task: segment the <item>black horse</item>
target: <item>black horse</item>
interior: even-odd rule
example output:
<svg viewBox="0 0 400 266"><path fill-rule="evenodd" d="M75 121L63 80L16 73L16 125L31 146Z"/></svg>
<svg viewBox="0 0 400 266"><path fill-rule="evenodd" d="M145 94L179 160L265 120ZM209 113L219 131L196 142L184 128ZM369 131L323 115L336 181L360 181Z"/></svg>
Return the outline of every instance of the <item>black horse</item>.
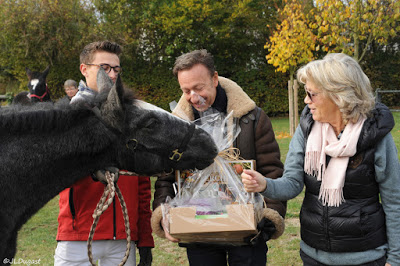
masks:
<svg viewBox="0 0 400 266"><path fill-rule="evenodd" d="M98 169L102 169L106 166L112 166L145 175L168 172L172 169L202 169L210 165L217 154L217 148L210 136L203 130L162 110L143 108L143 104L134 99L132 92L123 89L120 78L113 84L104 71L100 68L97 82L100 91L89 108L84 102L73 105L55 105L47 103L40 103L30 106L17 105L0 109L0 235L0 260L12 259L16 251L17 232L26 221L57 194L77 181Z"/></svg>
<svg viewBox="0 0 400 266"><path fill-rule="evenodd" d="M28 77L28 84L27 84L29 91L21 92L15 96L13 100L13 104L29 105L40 102L52 101L51 99L50 92L47 86L46 79L49 72L50 66L46 66L48 67L42 72L32 71L27 67L26 69L26 73Z"/></svg>

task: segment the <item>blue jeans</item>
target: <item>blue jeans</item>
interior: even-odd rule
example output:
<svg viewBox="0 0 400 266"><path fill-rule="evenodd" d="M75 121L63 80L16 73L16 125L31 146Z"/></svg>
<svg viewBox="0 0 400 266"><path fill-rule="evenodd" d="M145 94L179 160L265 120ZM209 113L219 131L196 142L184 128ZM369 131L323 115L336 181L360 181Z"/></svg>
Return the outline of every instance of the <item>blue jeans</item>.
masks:
<svg viewBox="0 0 400 266"><path fill-rule="evenodd" d="M321 263L315 260L306 254L301 250L300 251L300 255L304 266L328 266L328 265ZM384 266L386 262L386 258L385 256L377 260L370 262L357 265L359 266ZM342 265L345 266L347 265Z"/></svg>
<svg viewBox="0 0 400 266"><path fill-rule="evenodd" d="M266 243L263 242L253 246L217 246L213 245L209 246L204 245L202 246L191 246L187 247L187 254L190 266L226 266L228 262L230 266L265 266L267 261L266 255L268 250Z"/></svg>

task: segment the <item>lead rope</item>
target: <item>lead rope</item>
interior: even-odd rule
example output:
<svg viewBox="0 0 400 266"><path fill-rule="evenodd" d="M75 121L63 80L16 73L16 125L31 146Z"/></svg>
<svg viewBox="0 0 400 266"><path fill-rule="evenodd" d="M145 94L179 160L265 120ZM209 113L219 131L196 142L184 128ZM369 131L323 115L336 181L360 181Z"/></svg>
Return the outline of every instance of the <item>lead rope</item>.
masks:
<svg viewBox="0 0 400 266"><path fill-rule="evenodd" d="M109 206L113 201L116 192L120 203L123 214L125 226L127 245L125 255L122 260L119 266L121 266L125 264L129 256L131 245L131 233L130 229L129 218L126 205L124 199L120 190L118 186L114 181L115 174L108 171L106 171L105 176L107 180L107 185L104 190L103 194L96 207L92 216L94 220L92 225L90 231L87 243L89 261L92 266L97 265L93 262L92 247L92 243L95 230L98 222L101 215ZM119 172L125 175L128 174L135 174L130 172Z"/></svg>

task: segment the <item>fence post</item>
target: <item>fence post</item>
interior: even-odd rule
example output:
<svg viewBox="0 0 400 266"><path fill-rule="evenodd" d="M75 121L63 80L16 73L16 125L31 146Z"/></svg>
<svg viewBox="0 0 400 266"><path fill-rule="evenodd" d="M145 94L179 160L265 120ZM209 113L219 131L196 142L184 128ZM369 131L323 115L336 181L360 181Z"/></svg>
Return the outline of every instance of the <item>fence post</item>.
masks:
<svg viewBox="0 0 400 266"><path fill-rule="evenodd" d="M381 88L377 88L375 92L376 95L375 102L381 102L381 94L379 93L380 89Z"/></svg>

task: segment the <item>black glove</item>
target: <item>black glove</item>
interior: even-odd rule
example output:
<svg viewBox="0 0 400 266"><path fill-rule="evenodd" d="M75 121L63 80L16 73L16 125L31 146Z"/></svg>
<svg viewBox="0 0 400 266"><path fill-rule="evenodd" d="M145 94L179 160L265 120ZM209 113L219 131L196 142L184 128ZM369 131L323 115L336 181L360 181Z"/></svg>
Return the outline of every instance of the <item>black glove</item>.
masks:
<svg viewBox="0 0 400 266"><path fill-rule="evenodd" d="M276 228L274 223L270 220L269 219L264 217L257 225L257 229L260 231L260 237L259 235L260 240L265 242L271 239L272 235L276 232Z"/></svg>
<svg viewBox="0 0 400 266"><path fill-rule="evenodd" d="M99 181L103 183L103 184L107 184L108 183L104 172L109 171L111 175L111 173L114 173L114 182L115 184L118 180L119 176L119 169L115 167L105 167L104 169L95 171L91 176L94 181Z"/></svg>
<svg viewBox="0 0 400 266"><path fill-rule="evenodd" d="M271 239L272 235L276 232L276 229L274 223L268 219L264 217L257 225L258 234L254 236L246 237L244 240L250 245L254 246L260 243L260 242L264 242L264 243Z"/></svg>
<svg viewBox="0 0 400 266"><path fill-rule="evenodd" d="M138 266L151 266L152 262L152 254L151 247L138 247L140 259Z"/></svg>

